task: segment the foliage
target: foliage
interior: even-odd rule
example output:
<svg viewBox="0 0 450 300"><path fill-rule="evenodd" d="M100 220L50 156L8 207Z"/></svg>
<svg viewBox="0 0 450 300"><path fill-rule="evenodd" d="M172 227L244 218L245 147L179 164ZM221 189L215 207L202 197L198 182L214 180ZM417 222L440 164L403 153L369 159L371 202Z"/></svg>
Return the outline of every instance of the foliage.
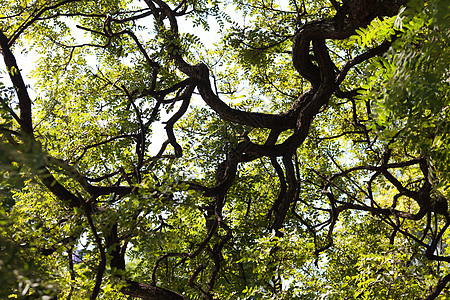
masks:
<svg viewBox="0 0 450 300"><path fill-rule="evenodd" d="M444 0L244 1L107 0L9 1L0 1L0 47L4 63L0 86L0 298L131 299L448 299L449 265L449 136L449 6ZM213 45L211 35L220 37Z"/></svg>

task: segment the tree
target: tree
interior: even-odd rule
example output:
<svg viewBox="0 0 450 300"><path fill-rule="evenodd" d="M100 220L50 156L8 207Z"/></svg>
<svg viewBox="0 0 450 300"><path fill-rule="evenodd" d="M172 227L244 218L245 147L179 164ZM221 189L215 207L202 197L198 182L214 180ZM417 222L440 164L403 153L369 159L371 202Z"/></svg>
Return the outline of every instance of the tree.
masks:
<svg viewBox="0 0 450 300"><path fill-rule="evenodd" d="M10 83L2 83L0 129L2 207L0 211L2 239L1 276L6 277L2 296L80 299L282 299L346 299L351 297L369 299L446 299L450 279L448 243L449 154L449 9L445 0L405 0L281 1L210 1L39 0L33 1L1 1L0 46ZM184 30L188 23L206 30L216 21L222 38L214 50L206 50L199 37ZM22 51L38 58L28 79L20 68L29 63L17 53ZM163 120L167 139L156 154L150 151L162 139L157 124ZM227 13L231 7L237 11L238 21Z"/></svg>

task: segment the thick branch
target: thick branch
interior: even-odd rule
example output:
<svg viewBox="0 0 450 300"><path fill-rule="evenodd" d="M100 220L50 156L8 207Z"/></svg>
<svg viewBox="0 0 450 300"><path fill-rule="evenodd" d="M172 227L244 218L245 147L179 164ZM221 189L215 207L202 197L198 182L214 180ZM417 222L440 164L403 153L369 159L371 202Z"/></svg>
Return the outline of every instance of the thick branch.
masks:
<svg viewBox="0 0 450 300"><path fill-rule="evenodd" d="M426 300L433 300L437 298L443 290L447 284L449 281L450 283L450 274L447 275L440 279L438 283L431 293L425 298L423 299Z"/></svg>
<svg viewBox="0 0 450 300"><path fill-rule="evenodd" d="M33 139L32 117L31 104L31 100L27 91L27 89L13 53L11 51L9 45L10 41L4 34L0 29L0 49L4 59L5 64L7 68L8 73L14 87L19 100L20 118L20 124L21 128L29 137Z"/></svg>
<svg viewBox="0 0 450 300"><path fill-rule="evenodd" d="M187 300L187 298L180 294L166 289L150 285L145 283L141 283L129 280L126 287L122 288L121 292L127 295L134 297L138 297L144 300Z"/></svg>

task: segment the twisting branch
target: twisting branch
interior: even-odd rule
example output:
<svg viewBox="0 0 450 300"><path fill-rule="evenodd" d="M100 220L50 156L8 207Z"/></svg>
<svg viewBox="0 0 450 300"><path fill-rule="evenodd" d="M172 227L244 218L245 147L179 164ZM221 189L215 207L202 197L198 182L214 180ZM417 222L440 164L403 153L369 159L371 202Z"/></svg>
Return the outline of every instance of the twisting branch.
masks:
<svg viewBox="0 0 450 300"><path fill-rule="evenodd" d="M41 8L36 9L31 16L29 16L25 23L22 24L15 32L10 39L9 43L9 46L12 46L15 42L25 30L37 21L45 12L50 11L70 3L82 1L80 0L64 0L60 2L50 6L44 6Z"/></svg>
<svg viewBox="0 0 450 300"><path fill-rule="evenodd" d="M297 148L304 143L314 118L326 109L332 95L349 98L353 109L353 123L363 131L349 131L365 134L368 143L375 143L369 139L369 131L358 118L354 98L356 91L342 92L339 87L353 67L370 58L383 53L390 47L391 42L386 42L348 61L339 71L331 59L327 39L345 39L354 34L355 30L370 23L374 18L389 15L406 1L397 1L389 6L390 1L343 1L342 5L336 1L329 1L337 12L335 17L307 23L299 28L293 36L292 61L295 70L311 84L311 88L293 101L290 108L279 114L268 114L245 111L233 108L222 100L212 87L209 68L203 63L193 64L185 57L178 28L177 17L188 13L189 1L183 0L173 9L163 0L144 0L148 7L140 14L119 19L118 14L93 14L88 16L104 18L103 29L94 29L78 26L83 29L105 38L106 44L100 47L108 47L115 36L128 35L144 58L151 70L153 82L145 89L130 90L104 79L121 90L128 101L127 109L134 108L139 129L136 134L121 134L82 148L83 152L74 162L79 162L87 150L122 138L135 137L138 162L135 167L137 183L141 181L141 173L152 171L153 163L161 157L169 144L175 149L174 159L182 156L182 148L177 141L173 126L188 110L193 92L196 88L204 102L224 120L257 128L268 128L270 132L264 145L245 139L232 148L216 170L216 181L211 188L189 183L189 189L202 191L211 201L200 209L205 218L206 237L187 252L168 252L157 259L152 271L151 285L123 279L129 284L121 290L124 294L145 299L185 299L182 295L156 286L160 264L173 257L177 260L172 270L201 255L209 256L210 261L199 264L195 261L187 284L198 289L208 299L212 299L215 287L223 269L224 250L233 238L233 228L224 221L223 213L229 190L237 175L239 164L268 156L280 183L278 196L268 213L272 230L279 237L290 210L314 237L317 255L332 245L332 235L340 214L343 210L365 211L376 215L393 229L391 240L393 244L396 235L401 234L413 240L426 249L426 255L430 259L449 262L450 258L435 254L439 242L450 225L445 199L433 199L432 184L429 178L427 161L422 157L406 161L389 163L392 154L388 148L378 165L357 166L346 170L332 157L333 161L339 172L328 177L321 176L322 182L316 185L327 199L327 208L315 208L330 217L311 225L292 209L299 200L300 176ZM116 171L95 179L87 178L73 166L59 159L49 157L40 175L45 185L61 200L66 200L70 206L83 208L98 249L100 258L91 299L95 299L99 294L107 262L106 251L112 254L110 267L125 270L125 251L131 232L144 217L138 220L141 211L136 211L132 218L136 222L122 238L118 236L119 223L115 223L106 230L103 243L91 216L104 208L95 208L95 202L99 196L110 195L113 200L103 201L110 204L119 198L137 192L133 187L133 173L127 173L122 166ZM112 25L133 21L152 15L155 20L157 32L161 34L169 57L186 78L162 90L157 90L160 66L148 53L144 43L129 29L112 32ZM38 20L47 18L43 13L75 1L65 0L51 6L42 7L32 13L30 18L22 24L10 40L0 30L0 45L10 76L19 98L20 117L13 114L26 134L33 137L31 102L10 47L22 32ZM167 140L155 157L145 160L146 134L152 122L156 120L162 104L181 102L180 107L166 123ZM397 190L390 207L380 206L374 199L372 184L382 177ZM414 182L421 187L416 190L393 175L392 169L418 165L424 178ZM46 167L52 167L62 172L65 176L78 182L85 191L91 195L90 201L85 201L78 192L74 194L59 183ZM146 124L134 100L147 96L156 100L149 120ZM416 237L405 229L403 223L404 219L418 220L427 217L423 236ZM397 203L401 197L408 197L419 204L419 211L415 214L399 210ZM366 187L349 176L362 171L371 175ZM92 184L122 174L115 185L97 186ZM450 279L446 275L427 299L440 293ZM206 286L195 283L203 269L209 271ZM351 185L351 190L340 188L336 182L346 177ZM318 232L328 227L324 242L317 240ZM277 144L280 134L290 129L288 138ZM356 192L362 192L370 202L357 198ZM337 192L350 197L351 202L337 196ZM121 181L127 181L128 186L120 186ZM426 235L431 237L431 241L426 241ZM302 12L306 11L304 2ZM281 157L283 164L278 163Z"/></svg>
<svg viewBox="0 0 450 300"><path fill-rule="evenodd" d="M165 126L168 138L171 144L175 148L175 157L182 157L182 150L181 146L177 143L173 129L174 124L182 117L187 110L190 103L191 97L193 92L196 86L192 84L187 86L184 92L179 96L177 100L182 98L183 101L179 109L167 122Z"/></svg>

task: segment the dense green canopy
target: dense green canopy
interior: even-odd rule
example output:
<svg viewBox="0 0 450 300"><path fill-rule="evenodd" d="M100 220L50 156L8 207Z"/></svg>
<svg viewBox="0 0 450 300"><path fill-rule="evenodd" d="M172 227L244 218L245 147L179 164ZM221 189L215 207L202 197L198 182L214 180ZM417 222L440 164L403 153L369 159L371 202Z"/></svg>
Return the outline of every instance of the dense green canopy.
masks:
<svg viewBox="0 0 450 300"><path fill-rule="evenodd" d="M450 263L449 235L450 163L450 5L446 0L279 0L135 0L0 0L0 48L3 59L0 93L0 298L30 299L318 299L449 299Z"/></svg>

